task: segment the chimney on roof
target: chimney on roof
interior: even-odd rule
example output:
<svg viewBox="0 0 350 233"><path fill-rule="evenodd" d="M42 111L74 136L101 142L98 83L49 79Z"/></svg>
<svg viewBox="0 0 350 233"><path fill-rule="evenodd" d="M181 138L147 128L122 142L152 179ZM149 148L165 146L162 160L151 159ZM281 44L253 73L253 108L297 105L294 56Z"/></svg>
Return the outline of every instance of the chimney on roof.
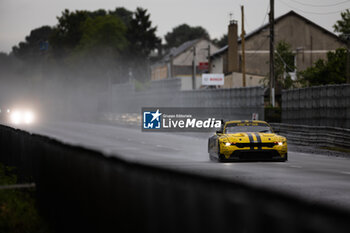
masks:
<svg viewBox="0 0 350 233"><path fill-rule="evenodd" d="M227 63L228 67L227 71L230 73L231 72L237 72L239 71L238 60L238 30L237 21L235 20L231 20L229 25L228 28L228 52Z"/></svg>

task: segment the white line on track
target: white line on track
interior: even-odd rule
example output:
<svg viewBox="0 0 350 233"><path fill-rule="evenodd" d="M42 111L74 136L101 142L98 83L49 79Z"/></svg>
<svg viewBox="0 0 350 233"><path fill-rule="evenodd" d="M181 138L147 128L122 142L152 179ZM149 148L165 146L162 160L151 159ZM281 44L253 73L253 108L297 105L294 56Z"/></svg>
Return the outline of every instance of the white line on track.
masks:
<svg viewBox="0 0 350 233"><path fill-rule="evenodd" d="M291 165L288 167L295 168L302 168L302 166L295 165Z"/></svg>

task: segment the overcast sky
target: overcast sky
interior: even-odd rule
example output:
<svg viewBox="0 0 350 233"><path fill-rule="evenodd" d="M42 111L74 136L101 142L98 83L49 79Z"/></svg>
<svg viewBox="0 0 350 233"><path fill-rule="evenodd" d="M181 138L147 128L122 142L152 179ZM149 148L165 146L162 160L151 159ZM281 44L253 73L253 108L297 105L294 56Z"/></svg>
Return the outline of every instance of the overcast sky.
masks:
<svg viewBox="0 0 350 233"><path fill-rule="evenodd" d="M53 26L57 23L56 16L59 16L64 9L77 10L115 9L117 7L124 7L133 11L139 6L148 9L153 23L158 28L157 33L161 38L174 27L180 24L186 23L192 26L201 26L208 30L211 38L220 38L227 30L227 26L230 19L230 13L232 18L240 21L241 16L240 9L240 5L244 5L245 9L245 24L247 33L255 29L268 21L269 0L0 0L0 51L9 52L13 46L24 40L25 36L29 34L32 29L45 25L49 25ZM340 17L340 12L350 7L350 0L275 0L275 17L279 16L293 10L314 22L333 32L332 26Z"/></svg>

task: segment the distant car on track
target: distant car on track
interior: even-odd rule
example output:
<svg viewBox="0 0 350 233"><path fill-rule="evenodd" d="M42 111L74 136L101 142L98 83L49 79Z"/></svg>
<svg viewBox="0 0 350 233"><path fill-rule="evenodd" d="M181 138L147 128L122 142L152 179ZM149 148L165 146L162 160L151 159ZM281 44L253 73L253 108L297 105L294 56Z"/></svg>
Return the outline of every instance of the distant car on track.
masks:
<svg viewBox="0 0 350 233"><path fill-rule="evenodd" d="M35 121L35 117L34 113L31 109L25 108L17 108L13 109L9 108L2 108L4 109L0 109L0 124L19 125L30 125L34 123Z"/></svg>
<svg viewBox="0 0 350 233"><path fill-rule="evenodd" d="M275 134L272 128L267 122L254 120L252 121L245 120L243 121L228 121L223 124L222 130L215 132L217 133L208 139L208 151L210 160L227 161L271 160L280 161L288 161L287 148L287 141L285 137Z"/></svg>

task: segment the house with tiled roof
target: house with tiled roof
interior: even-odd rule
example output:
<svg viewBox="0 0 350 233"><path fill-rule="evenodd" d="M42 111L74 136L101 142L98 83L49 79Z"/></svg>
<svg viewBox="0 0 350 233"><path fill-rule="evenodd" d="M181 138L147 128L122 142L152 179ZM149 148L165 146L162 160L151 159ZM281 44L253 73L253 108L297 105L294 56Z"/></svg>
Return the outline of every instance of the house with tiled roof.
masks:
<svg viewBox="0 0 350 233"><path fill-rule="evenodd" d="M196 73L196 89L201 85L201 74L204 72L208 72L208 68L206 69L200 66L200 64L208 64L208 59L211 53L215 53L218 51L218 47L211 42L211 41L207 39L202 38L185 42L179 46L171 49L168 53L164 55L162 59L151 66L151 80L161 80L166 79L177 78L182 79L182 90L192 89L192 85L193 59L195 53Z"/></svg>
<svg viewBox="0 0 350 233"><path fill-rule="evenodd" d="M302 71L311 66L320 58L327 59L327 53L341 47L346 48L346 43L333 33L295 12L291 11L275 19L275 47L280 41L284 41L291 45L291 48L294 54L294 65L297 71ZM245 54L246 80L247 86L253 86L262 85L261 80L269 75L269 24L268 22L245 36ZM229 26L228 45L211 54L210 65L210 73L225 73L225 83L224 87L242 87L242 61L241 40L238 36L237 27L237 21L232 21Z"/></svg>

